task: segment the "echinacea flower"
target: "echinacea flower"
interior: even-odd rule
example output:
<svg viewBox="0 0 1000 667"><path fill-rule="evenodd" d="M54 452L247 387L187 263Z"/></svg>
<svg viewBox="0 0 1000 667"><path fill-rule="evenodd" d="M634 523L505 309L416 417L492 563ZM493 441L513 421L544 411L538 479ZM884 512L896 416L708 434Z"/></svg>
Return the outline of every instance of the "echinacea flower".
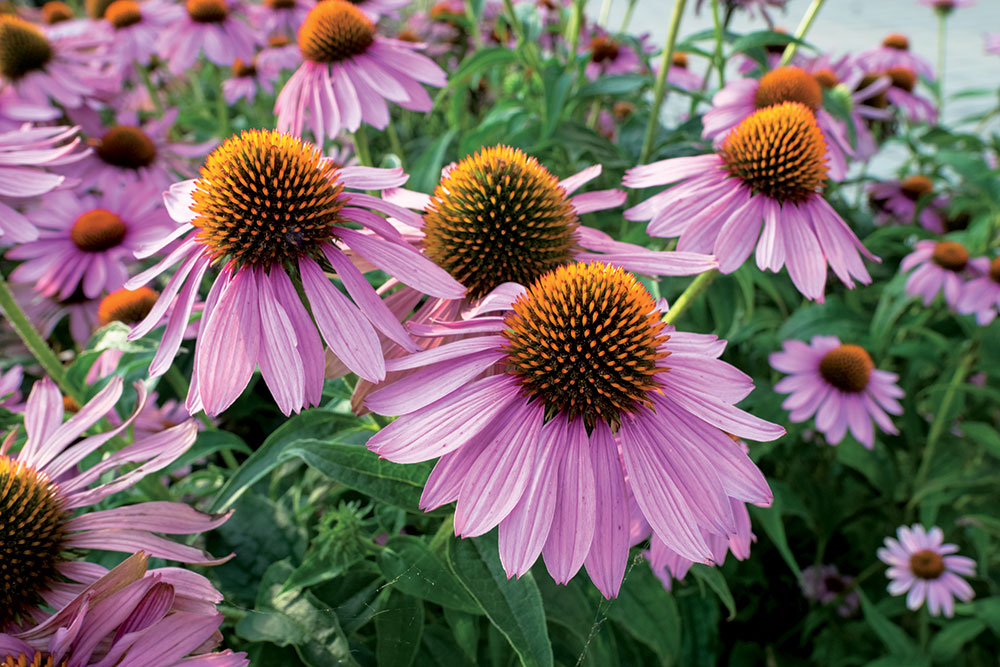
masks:
<svg viewBox="0 0 1000 667"><path fill-rule="evenodd" d="M488 310L506 312L506 316L481 316L440 328L471 335L461 340L387 363L391 369L420 369L370 394L366 405L376 413L401 416L371 438L367 446L381 457L401 464L438 459L423 492L420 506L427 511L455 501L454 532L463 537L479 536L499 525L499 555L508 576L524 575L541 553L556 583L566 583L584 563L591 578L606 598L617 595L628 559L630 514L624 478L627 474L638 508L656 536L681 556L702 563L714 558L704 534L728 536L738 533L730 499L768 505L772 495L760 471L727 434L770 441L785 433L781 427L752 416L733 406L752 390L752 379L717 358L726 344L712 336L677 332L661 322L662 314L642 284L622 269L595 262L559 266L515 293L494 292ZM425 334L440 335L433 326Z"/></svg>
<svg viewBox="0 0 1000 667"><path fill-rule="evenodd" d="M12 15L2 14L0 18L0 90L9 87L13 89L20 101L44 107L53 107L57 104L70 109L80 107L103 94L112 90L114 79L107 70L108 57L105 52L106 38L100 31L64 36L48 35L39 28L27 21Z"/></svg>
<svg viewBox="0 0 1000 667"><path fill-rule="evenodd" d="M17 431L10 432L0 445L0 504L7 528L0 534L0 552L4 553L5 585L0 591L0 629L45 617L39 606L41 602L58 609L101 576L90 564L67 559L68 549L79 553L90 549L130 553L141 549L153 557L204 565L224 562L199 549L167 539L158 534L193 534L213 529L225 522L229 515L205 516L184 504L158 501L98 510L93 507L108 497L139 482L144 476L167 467L192 446L198 429L193 419L107 454L91 465L80 463L132 423L135 413L116 428L89 436L83 435L113 409L122 392L122 379L117 376L64 423L64 399L53 382L46 377L34 384L27 401L24 418L27 440L15 454L11 450ZM143 408L146 398L143 384L137 383L136 413ZM119 469L130 465L128 473Z"/></svg>
<svg viewBox="0 0 1000 667"><path fill-rule="evenodd" d="M259 88L269 95L273 93L274 83L281 71L262 64L256 58L248 63L239 60L233 65L230 77L222 82L222 92L228 104L232 105L242 98L250 105L254 102Z"/></svg>
<svg viewBox="0 0 1000 667"><path fill-rule="evenodd" d="M147 256L181 237L181 243L155 266L130 280L125 287L135 289L181 261L148 317L129 334L134 340L154 329L172 304L174 308L149 371L154 377L165 373L177 352L201 282L210 264L221 266L204 306L187 405L192 414L203 407L213 417L230 405L242 392L259 363L265 381L285 415L320 402L323 380L323 339L334 353L358 375L376 383L385 377L384 360L373 325L406 343L409 337L344 251L348 250L423 293L445 298L460 298L465 289L403 240L398 231L373 211L407 215L408 211L366 194L345 191L345 187L369 190L400 186L408 179L402 170L335 166L312 145L274 130L249 130L227 140L207 157L199 178L174 184L163 197L176 228L140 253ZM347 298L326 277L325 270L335 271L352 299ZM313 317L302 302L290 275L300 282ZM362 226L363 232L349 227L347 223Z"/></svg>
<svg viewBox="0 0 1000 667"><path fill-rule="evenodd" d="M717 153L669 159L629 169L623 182L628 187L641 188L683 181L624 212L628 220L651 220L646 230L652 237L679 237L678 250L711 253L718 258L720 272L730 273L739 268L755 249L758 268L777 271L786 265L793 284L806 298L823 301L828 264L847 287L853 288L853 277L866 285L871 280L860 255L876 261L821 194L828 171L826 143L811 110L799 102L785 102L755 112L730 131Z"/></svg>
<svg viewBox="0 0 1000 667"><path fill-rule="evenodd" d="M34 197L48 193L59 187L65 179L62 175L46 171L46 167L59 166L83 158L83 153L76 150L80 143L76 127L35 127L25 126L13 131L0 133L0 244L21 243L38 238L38 230L30 220L10 205L17 199Z"/></svg>
<svg viewBox="0 0 1000 667"><path fill-rule="evenodd" d="M890 103L902 111L907 118L917 122L934 123L937 119L938 111L933 101L914 92L918 78L913 69L903 66L896 66L879 73L890 78L891 85L886 91L886 95Z"/></svg>
<svg viewBox="0 0 1000 667"><path fill-rule="evenodd" d="M49 26L75 19L75 13L72 7L65 3L58 0L50 0L41 7L40 11L42 23Z"/></svg>
<svg viewBox="0 0 1000 667"><path fill-rule="evenodd" d="M869 72L884 72L897 67L908 69L930 80L934 80L935 76L933 68L927 60L911 52L908 36L897 33L891 33L883 41L881 46L861 52L857 55L856 60L860 67Z"/></svg>
<svg viewBox="0 0 1000 667"><path fill-rule="evenodd" d="M39 238L17 246L7 252L7 258L23 260L11 274L11 280L33 284L42 295L68 299L79 287L87 298L95 298L104 291L112 291L122 286L128 277L128 266L134 262L133 252L138 248L158 238L169 231L170 219L158 201L157 189L137 184L130 189L115 188L104 192L101 196L88 195L78 196L66 191L59 191L44 195L40 205L25 213L39 230Z"/></svg>
<svg viewBox="0 0 1000 667"><path fill-rule="evenodd" d="M687 53L679 51L675 51L672 55L672 62L667 74L667 82L681 89L689 91L699 90L703 87L704 77L692 71L689 67L689 58Z"/></svg>
<svg viewBox="0 0 1000 667"><path fill-rule="evenodd" d="M949 14L955 9L969 7L975 5L975 0L919 0L919 4L926 6L932 7L935 11L945 15Z"/></svg>
<svg viewBox="0 0 1000 667"><path fill-rule="evenodd" d="M587 44L580 45L580 53L589 53L589 59L585 67L585 73L588 78L593 81L606 76L630 73L638 73L643 67L643 63L635 49L629 44L612 36L605 31L598 29Z"/></svg>
<svg viewBox="0 0 1000 667"><path fill-rule="evenodd" d="M313 8L298 32L298 44L305 61L282 88L275 103L278 130L301 136L307 124L319 145L328 137L336 137L343 128L354 133L363 122L383 130L390 120L387 100L414 111L428 112L434 105L422 84L440 87L446 84L446 74L432 60L416 52L418 45L377 35L374 23L359 8L344 0L325 0Z"/></svg>
<svg viewBox="0 0 1000 667"><path fill-rule="evenodd" d="M927 230L940 234L947 232L945 220L941 212L947 203L947 199L941 195L935 196L933 180L921 174L917 174L900 181L886 181L873 184L869 189L869 200L873 203L876 210L875 221L883 223L890 221L900 224L909 224L916 221Z"/></svg>
<svg viewBox="0 0 1000 667"><path fill-rule="evenodd" d="M266 0L261 4L248 6L248 13L253 24L262 35L268 38L277 35L288 36L296 34L315 2L311 0Z"/></svg>
<svg viewBox="0 0 1000 667"><path fill-rule="evenodd" d="M969 261L970 270L976 276L964 285L961 295L957 303L957 311L964 314L975 313L978 324L985 326L990 323L997 315L1000 308L1000 257L996 257L991 260L985 257L979 257Z"/></svg>
<svg viewBox="0 0 1000 667"><path fill-rule="evenodd" d="M148 0L142 3L135 0L115 0L109 4L104 12L102 27L108 35L108 47L121 67L130 68L136 64L148 67L157 51L157 38L171 24L182 19L183 9L178 5L174 5L158 0Z"/></svg>
<svg viewBox="0 0 1000 667"><path fill-rule="evenodd" d="M24 376L23 367L19 365L14 365L5 372L0 373L0 407L13 412L21 411L23 408L22 402L21 386Z"/></svg>
<svg viewBox="0 0 1000 667"><path fill-rule="evenodd" d="M916 242L914 251L904 257L900 265L900 270L905 272L915 268L907 280L904 291L910 296L922 298L923 304L927 307L942 291L949 309L955 310L962 293L965 280L969 277L968 266L970 257L966 248L960 243L948 240L940 241L925 240Z"/></svg>
<svg viewBox="0 0 1000 667"><path fill-rule="evenodd" d="M653 251L637 245L615 241L604 232L580 224L580 214L618 207L625 201L625 193L613 189L576 194L576 190L600 175L603 168L598 164L560 181L534 158L517 149L502 145L484 148L447 168L432 196L401 189L391 190L384 195L391 202L421 210L425 215L410 214L397 220L404 235L418 241L429 258L469 289L463 299L429 299L410 317L408 326L459 319L501 285L527 285L558 265L594 259L646 275L694 275L718 266L711 256L689 253ZM402 320L422 297L416 290L403 288L389 296L389 305ZM354 396L355 409L359 409L371 385L360 382ZM397 356L406 351L387 343L387 356ZM428 339L424 345L439 344L442 339Z"/></svg>
<svg viewBox="0 0 1000 667"><path fill-rule="evenodd" d="M836 603L836 610L839 615L846 618L852 616L857 610L860 605L860 599L857 592L853 589L854 581L852 577L841 575L836 565L814 565L803 569L799 583L803 596L807 599L826 605Z"/></svg>
<svg viewBox="0 0 1000 667"><path fill-rule="evenodd" d="M9 286L14 294L15 299L42 336L47 338L51 336L59 324L68 318L68 326L71 338L82 347L98 327L98 315L99 299L89 299L82 293L82 286L66 299L60 299L44 296L31 285L10 281Z"/></svg>
<svg viewBox="0 0 1000 667"><path fill-rule="evenodd" d="M176 172L185 175L192 173L191 159L203 156L218 143L214 140L193 144L172 141L169 136L180 110L172 107L158 117L153 117L142 123L136 111L119 111L110 127L105 127L95 115L86 113L74 114L74 118L90 138L87 142L94 150L80 160L59 171L78 180L80 189L96 189L105 192L122 186L131 187L135 184L164 191L174 181Z"/></svg>
<svg viewBox="0 0 1000 667"><path fill-rule="evenodd" d="M815 415L815 426L832 446L840 443L848 430L865 448L872 449L874 445L873 419L884 432L895 434L899 433L888 414L900 415L904 411L898 401L904 394L897 384L898 376L890 372L876 369L868 352L857 344L842 344L836 336L814 336L809 344L796 340L783 341L783 351L770 354L769 361L772 368L789 375L774 386L776 392L789 394L781 406L790 412L789 419L793 422L803 422Z"/></svg>
<svg viewBox="0 0 1000 667"><path fill-rule="evenodd" d="M127 559L68 601L46 620L29 627L0 633L0 665L7 667L51 666L80 667L103 665L140 665L144 667L179 667L192 664L205 664L214 667L244 667L249 664L244 654L228 651L208 653L218 642L218 628L224 618L214 607L223 598L203 576L173 567L147 570L148 554L139 552ZM103 570L100 566L91 564L96 571Z"/></svg>
<svg viewBox="0 0 1000 667"><path fill-rule="evenodd" d="M954 599L969 602L974 596L974 591L962 577L975 574L976 564L973 559L955 554L959 550L955 544L943 543L943 531L935 525L928 531L921 525L915 524L909 527L901 526L897 529L898 540L891 537L884 538L884 547L878 549L878 559L891 566L885 573L890 580L887 591L895 597L907 592L906 605L911 610L919 609L926 599L929 613L933 616L943 615L950 618L954 615Z"/></svg>
<svg viewBox="0 0 1000 667"><path fill-rule="evenodd" d="M203 51L208 61L222 67L231 67L238 58L248 62L253 58L257 44L261 41L259 34L244 20L245 6L236 0L186 0L183 13L161 32L157 45L158 55L168 63L168 69L175 76L191 68Z"/></svg>
<svg viewBox="0 0 1000 667"><path fill-rule="evenodd" d="M847 169L847 158L853 155L844 125L832 117L823 107L823 89L815 76L798 66L783 66L765 73L759 80L750 78L731 81L713 96L712 107L703 117L703 137L713 139L716 147L721 146L728 133L745 119L758 110L787 102L798 102L814 113L826 145L829 162L829 177L838 182L845 177Z"/></svg>
<svg viewBox="0 0 1000 667"><path fill-rule="evenodd" d="M412 0L348 0L354 5L368 16L373 22L377 22L382 16L388 16L394 18L398 16L398 10L403 8L410 4Z"/></svg>

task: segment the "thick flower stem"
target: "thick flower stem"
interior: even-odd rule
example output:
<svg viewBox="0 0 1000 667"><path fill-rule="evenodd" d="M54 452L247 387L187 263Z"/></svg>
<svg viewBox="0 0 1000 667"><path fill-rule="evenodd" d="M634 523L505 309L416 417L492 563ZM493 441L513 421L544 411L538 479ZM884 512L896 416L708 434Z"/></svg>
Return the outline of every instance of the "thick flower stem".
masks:
<svg viewBox="0 0 1000 667"><path fill-rule="evenodd" d="M660 68L655 82L653 102L640 155L637 164L646 164L652 152L659 121L660 112L667 95L666 79L672 60L682 15L686 5L686 0L675 0L672 14L670 20L667 39L664 49Z"/></svg>
<svg viewBox="0 0 1000 667"><path fill-rule="evenodd" d="M353 136L356 154L362 166L370 167L374 166L372 162L369 145L367 138L365 125L361 124Z"/></svg>
<svg viewBox="0 0 1000 667"><path fill-rule="evenodd" d="M393 152L396 154L400 161L400 165L405 171L406 167L406 157L399 137L392 119L390 118L386 131Z"/></svg>
<svg viewBox="0 0 1000 667"><path fill-rule="evenodd" d="M609 17L612 4L612 0L603 0L598 19L598 26L602 28L606 28Z"/></svg>
<svg viewBox="0 0 1000 667"><path fill-rule="evenodd" d="M217 89L216 106L218 125L218 131L220 139L224 140L230 137L231 133L229 118L229 109L223 91L222 85L224 78L224 73L221 67L216 68Z"/></svg>
<svg viewBox="0 0 1000 667"><path fill-rule="evenodd" d="M449 514L442 522L437 531L429 543L428 548L433 552L438 552L442 551L447 543L448 539L452 537L454 533L454 514Z"/></svg>
<svg viewBox="0 0 1000 667"><path fill-rule="evenodd" d="M824 2L824 0L813 0L808 8L794 34L794 37L798 40L802 40L811 26ZM782 55L780 66L788 65L797 49L797 42L791 42L786 47Z"/></svg>
<svg viewBox="0 0 1000 667"><path fill-rule="evenodd" d="M939 119L943 117L943 108L945 96L944 88L945 84L946 44L946 30L947 12L943 11L938 11L938 43L937 84L936 93Z"/></svg>
<svg viewBox="0 0 1000 667"><path fill-rule="evenodd" d="M713 269L698 275L674 302L667 313L663 316L663 321L668 324L673 324L693 302L711 283L719 273L718 270Z"/></svg>
<svg viewBox="0 0 1000 667"><path fill-rule="evenodd" d="M948 414L960 386L968 374L976 358L976 348L974 344L970 349L963 354L947 387L944 395L938 407L929 431L921 462L914 480L914 498L919 498L919 491L925 484L935 455L936 447L947 425Z"/></svg>
<svg viewBox="0 0 1000 667"><path fill-rule="evenodd" d="M24 311L16 301L5 279L0 275L0 308L22 341L34 357L59 388L63 394L73 399L77 404L82 406L85 402L83 395L68 383L65 369L53 350L49 346L45 340L29 320Z"/></svg>
<svg viewBox="0 0 1000 667"><path fill-rule="evenodd" d="M580 35L583 27L583 13L586 0L574 0L571 19L567 29L569 32L570 44L567 62L571 65L576 62L579 46Z"/></svg>
<svg viewBox="0 0 1000 667"><path fill-rule="evenodd" d="M164 108L158 92L151 81L150 74L148 68L136 62L135 67L140 74L144 85L150 97L158 116L162 116L164 112Z"/></svg>
<svg viewBox="0 0 1000 667"><path fill-rule="evenodd" d="M619 32L625 33L628 28L632 18L637 0L629 0L622 22Z"/></svg>
<svg viewBox="0 0 1000 667"><path fill-rule="evenodd" d="M722 50L723 34L725 29L720 21L719 8L719 0L712 0L711 6L713 19L713 24L715 35L715 45L713 57L713 63L718 72L720 89L725 87L725 63ZM727 12L726 20L727 26L732 12ZM706 72L705 81L709 80Z"/></svg>

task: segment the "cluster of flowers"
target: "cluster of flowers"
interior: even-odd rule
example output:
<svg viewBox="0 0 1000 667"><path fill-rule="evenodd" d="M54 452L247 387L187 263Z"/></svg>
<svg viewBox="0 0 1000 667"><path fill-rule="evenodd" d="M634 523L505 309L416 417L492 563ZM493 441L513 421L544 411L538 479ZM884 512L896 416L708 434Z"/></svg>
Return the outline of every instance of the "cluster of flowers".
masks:
<svg viewBox="0 0 1000 667"><path fill-rule="evenodd" d="M38 539L46 549L13 559L0 631L0 655L83 664L151 651L166 666L215 648L218 592L185 569L145 569L148 556L204 565L220 560L152 533L200 533L226 521L174 503L149 503L87 513L83 510L171 464L193 443L198 427L175 413L219 415L240 396L258 369L284 415L319 404L325 377L356 373L355 408L398 418L369 440L369 449L398 464L438 459L420 500L427 511L456 501L455 533L470 538L499 527L500 556L508 576L521 576L541 556L556 582L566 582L583 567L606 597L618 594L631 546L650 538L649 558L657 574L681 577L692 564L747 557L753 539L746 504L770 505L772 493L741 440L774 441L785 430L735 407L754 387L749 377L720 359L726 341L673 329L667 304L655 301L635 275L678 276L737 271L753 253L759 269L787 272L805 298L823 302L829 268L846 287L872 282L862 258L877 261L823 196L827 181L844 179L848 160L867 160L877 149L876 128L896 118L933 123L935 105L914 92L919 77L934 74L898 34L858 57L799 59L725 86L703 119L710 153L636 166L623 179L629 189L676 184L624 212L626 219L648 221L649 236L677 239L677 250L655 251L617 240L580 222L580 215L623 205L622 190L576 192L601 174L600 164L561 180L521 150L489 146L447 167L432 195L405 190L405 171L349 164L349 152L326 157L322 146L366 125L388 127L391 103L421 113L433 107L425 86L446 86L446 72L425 53L445 59L486 39L509 45L510 34L470 34L463 2L438 3L429 14L414 14L394 37L384 35L379 18L396 15L407 0L270 1L252 8L224 0L188 0L184 5L118 0L79 20L62 3L50 3L36 16L0 16L0 235L21 300L46 337L69 311L74 339L82 345L99 322L124 321L136 340L164 326L150 376L167 373L186 336L196 338L186 406L148 407L143 389L134 413L109 431L76 440L112 411L123 387L117 377L64 423L64 399L48 378L36 383L23 409L27 440L14 452L16 432L0 448L0 503L6 512L26 512L21 495L35 500L6 553L16 553L16 539ZM889 433L902 396L893 373L877 370L864 348L819 336L811 344L789 340L771 363L791 376L778 385L794 422L812 417L833 444L849 431L872 448L872 420ZM162 106L158 88L179 84L202 55L216 66L234 68L217 94L248 103L292 69L274 104L276 130L252 130L205 145L169 140L177 109L142 123L140 114ZM881 558L893 566L891 591L950 615L953 594L968 600L972 563L919 527L890 542ZM915 292L943 286L954 307L995 316L1000 284L997 260L961 260L945 241L917 248L902 268L926 262L911 278ZM646 48L595 30L583 47L591 77L642 69ZM79 462L120 434L150 408L161 423L84 471ZM66 549L116 549L134 555L112 571L65 556ZM678 57L667 76L679 87L702 86ZM374 268L391 277L377 292L363 275ZM560 3L545 3L545 25L562 22ZM960 289L957 277L968 264L982 276ZM839 117L823 105L834 94L851 111ZM245 664L245 656L222 652L210 664ZM177 266L158 293L145 286ZM126 464L142 464L108 482L106 475ZM191 177L191 159L207 154L197 178ZM13 391L22 378L13 371L0 382ZM202 303L199 290L206 276L212 284Z"/></svg>

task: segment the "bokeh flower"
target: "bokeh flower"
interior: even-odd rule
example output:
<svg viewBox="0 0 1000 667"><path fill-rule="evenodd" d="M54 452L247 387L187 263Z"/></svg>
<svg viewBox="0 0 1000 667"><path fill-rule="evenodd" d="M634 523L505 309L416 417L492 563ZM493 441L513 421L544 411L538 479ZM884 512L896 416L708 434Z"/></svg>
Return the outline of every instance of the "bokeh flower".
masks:
<svg viewBox="0 0 1000 667"><path fill-rule="evenodd" d="M859 442L870 450L874 444L873 419L884 432L895 434L899 433L887 413L897 415L904 412L898 400L904 394L897 384L898 375L877 369L867 351L856 344L842 344L836 336L814 336L809 344L796 340L783 341L783 351L770 354L769 361L772 367L789 375L774 386L776 392L789 394L781 406L790 411L789 419L793 422L803 422L815 415L816 427L832 446L841 442L848 429Z"/></svg>
<svg viewBox="0 0 1000 667"><path fill-rule="evenodd" d="M989 324L997 315L1000 308L1000 257L996 257L991 260L985 257L971 259L968 265L974 277L963 286L961 295L957 302L957 311L964 314L975 313L977 322L981 325Z"/></svg>
<svg viewBox="0 0 1000 667"><path fill-rule="evenodd" d="M907 592L906 605L911 610L919 609L926 599L929 613L933 616L943 615L949 618L953 616L955 598L968 603L974 596L974 591L962 577L975 574L976 564L971 558L955 555L958 550L956 545L943 542L943 531L935 525L928 531L921 525L915 524L909 527L901 525L897 530L897 539L890 537L885 538L884 547L878 549L878 558L890 566L885 575L890 579L887 592L897 596Z"/></svg>
<svg viewBox="0 0 1000 667"><path fill-rule="evenodd" d="M910 224L916 222L929 231L942 234L946 231L946 224L942 212L948 201L946 197L935 194L933 181L925 175L917 174L900 181L896 180L878 182L869 187L869 201L873 203L876 212L875 221L883 223L891 221L897 224Z"/></svg>
<svg viewBox="0 0 1000 667"><path fill-rule="evenodd" d="M135 340L157 327L169 307L174 307L149 372L155 377L166 372L178 350L202 280L210 264L221 266L203 309L187 406L192 413L203 408L213 417L231 404L243 391L257 366L284 414L319 403L323 381L323 339L338 357L361 377L377 382L385 377L384 358L373 326L396 333L402 328L346 253L346 249L418 290L437 297L460 298L465 289L401 238L399 232L373 211L407 215L408 211L378 198L344 188L380 189L402 185L408 177L400 170L335 166L310 144L273 130L250 130L229 139L209 155L199 178L174 184L163 196L175 227L141 252L148 256L180 238L181 242L153 267L130 280L125 286L133 290L180 262L149 316L129 334ZM324 271L337 272L353 302L330 282ZM300 281L315 324L296 290L291 275ZM349 228L346 223L358 224L364 231Z"/></svg>
<svg viewBox="0 0 1000 667"><path fill-rule="evenodd" d="M970 257L966 248L958 242L947 240L940 241L924 240L916 242L914 251L904 257L900 265L900 270L905 272L913 270L906 282L905 290L908 295L921 298L926 307L942 292L949 307L954 310L962 293L964 283L970 275L968 269Z"/></svg>
<svg viewBox="0 0 1000 667"><path fill-rule="evenodd" d="M839 615L846 618L854 615L860 605L860 599L858 593L853 589L854 581L852 577L841 575L836 565L814 565L803 569L799 583L803 596L807 599L826 605L836 603L836 610Z"/></svg>
<svg viewBox="0 0 1000 667"><path fill-rule="evenodd" d="M157 40L160 34L176 21L181 21L184 13L181 6L158 0L148 0L142 3L135 0L115 0L107 6L101 26L107 35L109 49L119 67L130 68L136 64L147 68L157 52Z"/></svg>
<svg viewBox="0 0 1000 667"><path fill-rule="evenodd" d="M301 137L307 122L317 143L321 145L326 137L336 137L342 129L356 131L363 122L383 130L389 123L387 100L414 111L428 112L434 105L422 84L440 87L447 83L446 73L430 59L416 52L420 45L376 35L374 24L359 8L344 0L328 0L315 5L298 32L298 42L304 62L283 87L274 106L279 130Z"/></svg>
<svg viewBox="0 0 1000 667"><path fill-rule="evenodd" d="M602 77L630 73L637 73L643 68L643 63L633 46L619 38L614 37L602 29L597 29L588 43L580 45L580 53L589 53L589 59L585 67L585 74L590 80L595 81Z"/></svg>
<svg viewBox="0 0 1000 667"><path fill-rule="evenodd" d="M191 68L203 51L208 61L222 67L231 67L238 58L248 62L253 58L257 44L262 41L258 32L244 20L245 6L236 0L187 0L184 6L186 11L161 32L157 45L158 55L168 63L168 69L175 76Z"/></svg>
<svg viewBox="0 0 1000 667"><path fill-rule="evenodd" d="M262 64L256 58L248 63L238 59L232 68L230 77L222 82L222 92L228 104L235 104L238 100L243 99L250 105L254 102L259 89L269 95L273 93L274 84L280 73L276 68Z"/></svg>
<svg viewBox="0 0 1000 667"><path fill-rule="evenodd" d="M726 344L712 336L678 332L660 322L662 314L642 284L622 269L597 262L560 266L514 294L495 294L491 308L507 316L487 315L451 325L456 331L478 335L389 362L392 369L418 368L416 373L371 393L366 403L375 413L401 416L371 438L367 446L382 457L401 464L439 459L423 491L420 506L427 511L457 500L454 525L457 536L478 536L499 525L499 554L508 577L525 574L541 553L556 583L566 583L584 563L591 578L606 598L616 596L628 561L630 514L624 478L627 474L639 511L665 545L690 561L707 562L714 557L704 535L731 536L739 532L730 499L768 505L772 495L761 473L728 435L773 441L785 430L734 407L753 389L751 379L718 358Z"/></svg>
<svg viewBox="0 0 1000 667"><path fill-rule="evenodd" d="M785 265L796 288L808 298L823 301L828 264L846 286L853 288L855 278L866 285L871 280L860 255L875 260L822 195L828 169L827 147L812 110L799 102L786 102L756 111L729 133L717 153L669 159L629 169L623 182L627 187L642 188L683 181L624 212L628 220L651 220L646 231L653 237L679 237L677 250L710 253L718 257L720 272L731 273L740 267L755 249L758 268L778 271Z"/></svg>
<svg viewBox="0 0 1000 667"><path fill-rule="evenodd" d="M867 72L885 72L895 68L905 68L930 80L934 80L935 76L933 68L928 61L910 51L910 43L907 36L899 33L891 33L883 41L881 46L861 52L856 57L857 64Z"/></svg>

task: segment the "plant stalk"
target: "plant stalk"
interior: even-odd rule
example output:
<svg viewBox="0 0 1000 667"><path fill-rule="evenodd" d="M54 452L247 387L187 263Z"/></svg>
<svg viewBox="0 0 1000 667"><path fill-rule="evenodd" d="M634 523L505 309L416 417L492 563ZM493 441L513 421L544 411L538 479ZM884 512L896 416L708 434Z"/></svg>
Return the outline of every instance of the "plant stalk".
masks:
<svg viewBox="0 0 1000 667"><path fill-rule="evenodd" d="M652 152L659 121L660 112L667 95L666 79L673 57L682 15L686 5L686 0L675 0L668 28L668 33L661 64L654 87L654 98L639 159L638 164L646 164Z"/></svg>
<svg viewBox="0 0 1000 667"><path fill-rule="evenodd" d="M673 324L711 283L719 273L717 269L712 269L697 276L674 302L667 313L663 316L663 322L669 324Z"/></svg>
<svg viewBox="0 0 1000 667"><path fill-rule="evenodd" d="M802 40L810 28L825 0L813 0L807 9L794 34L795 39ZM782 55L780 63L781 66L788 65L797 49L797 42L791 42L786 47Z"/></svg>

